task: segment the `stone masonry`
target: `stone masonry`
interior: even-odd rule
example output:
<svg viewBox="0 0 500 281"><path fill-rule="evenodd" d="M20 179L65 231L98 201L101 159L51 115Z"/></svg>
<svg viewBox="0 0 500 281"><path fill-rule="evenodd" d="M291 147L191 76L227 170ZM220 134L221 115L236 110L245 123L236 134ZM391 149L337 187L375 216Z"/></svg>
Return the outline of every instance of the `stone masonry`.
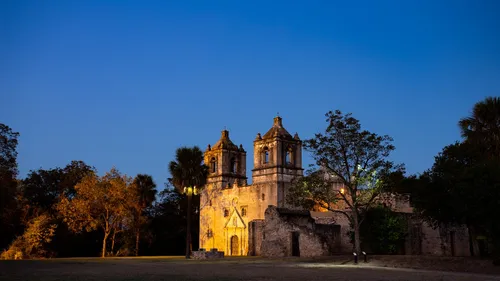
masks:
<svg viewBox="0 0 500 281"><path fill-rule="evenodd" d="M261 255L270 257L291 256L300 256L305 257L324 256L331 255L339 251L339 245L334 242L339 241L338 237L340 228L338 225L331 225L317 224L311 216L309 211L301 211L282 208L278 208L274 206L269 206L265 214L265 219L261 250Z"/></svg>

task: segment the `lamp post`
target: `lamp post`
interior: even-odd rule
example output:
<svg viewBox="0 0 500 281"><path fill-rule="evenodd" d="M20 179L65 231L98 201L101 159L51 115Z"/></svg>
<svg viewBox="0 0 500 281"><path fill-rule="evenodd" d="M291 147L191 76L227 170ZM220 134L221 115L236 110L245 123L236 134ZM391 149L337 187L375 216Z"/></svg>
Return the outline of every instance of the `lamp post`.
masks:
<svg viewBox="0 0 500 281"><path fill-rule="evenodd" d="M191 249L191 207L192 195L197 195L197 191L196 186L190 187L192 186L188 187L184 187L183 194L187 195L188 202L187 207L187 224L186 245L186 259L190 259Z"/></svg>

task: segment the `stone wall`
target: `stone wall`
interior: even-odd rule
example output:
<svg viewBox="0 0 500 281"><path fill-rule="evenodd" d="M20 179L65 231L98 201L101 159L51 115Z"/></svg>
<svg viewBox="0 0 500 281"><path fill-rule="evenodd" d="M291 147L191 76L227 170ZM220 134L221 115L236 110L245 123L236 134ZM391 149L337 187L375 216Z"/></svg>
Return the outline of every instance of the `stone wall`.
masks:
<svg viewBox="0 0 500 281"><path fill-rule="evenodd" d="M408 221L408 234L405 240L403 253L407 255L425 255L448 256L470 256L468 228L464 226L441 226L434 228L430 225L412 214L404 212L400 212L399 214L406 217ZM332 215L335 222L340 227L339 244L339 252L346 253L350 253L354 250L349 233L351 230L348 219L342 214L334 213Z"/></svg>
<svg viewBox="0 0 500 281"><path fill-rule="evenodd" d="M264 220L252 220L254 221L249 222L249 235L248 233L249 241L248 239L249 244L248 249L249 247L248 255L251 256L260 256L261 254L261 247L263 238L264 224Z"/></svg>
<svg viewBox="0 0 500 281"><path fill-rule="evenodd" d="M470 256L469 243L469 237L467 228L464 226L444 226L442 225L435 229L428 224L424 222L422 224L422 245L421 247L423 255L461 256Z"/></svg>
<svg viewBox="0 0 500 281"><path fill-rule="evenodd" d="M339 246L338 251L342 253L352 253L353 251L353 245L351 242L351 237L349 233L350 233L351 229L350 224L348 219L344 214L338 213L333 213L333 217L335 221L336 224L339 225L339 239L338 237L339 243L338 241ZM345 212L349 213L349 210Z"/></svg>
<svg viewBox="0 0 500 281"><path fill-rule="evenodd" d="M224 252L218 251L215 249L213 249L209 251L205 251L204 249L200 249L200 251L193 251L192 254L193 259L197 260L208 259L217 259L224 258Z"/></svg>
<svg viewBox="0 0 500 281"><path fill-rule="evenodd" d="M321 256L330 255L338 251L338 243L335 241L338 239L339 227L336 225L322 225L316 224L314 220L310 215L309 211L299 211L269 206L265 213L265 219L262 238L261 255L269 257L279 257L296 255L304 257ZM294 246L294 234L298 243Z"/></svg>

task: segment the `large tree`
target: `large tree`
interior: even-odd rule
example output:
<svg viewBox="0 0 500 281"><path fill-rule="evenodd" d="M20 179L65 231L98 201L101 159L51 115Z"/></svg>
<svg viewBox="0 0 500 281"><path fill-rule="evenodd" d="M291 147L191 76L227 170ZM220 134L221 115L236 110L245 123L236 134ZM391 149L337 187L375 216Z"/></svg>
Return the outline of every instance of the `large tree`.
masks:
<svg viewBox="0 0 500 281"><path fill-rule="evenodd" d="M108 238L113 238L116 233L120 232L130 218L130 206L131 200L130 191L132 182L131 178L121 174L119 171L113 168L101 178L93 174L84 177L82 181L75 186L75 196L63 196L60 202L57 206L57 209L64 218L64 220L72 231L79 232L83 230L90 231L99 229L103 232L102 249L102 257L106 257L107 242ZM114 245L114 238L111 243Z"/></svg>
<svg viewBox="0 0 500 281"><path fill-rule="evenodd" d="M59 256L72 256L87 255L99 245L92 244L94 233L72 233L63 222L56 209L60 196L64 195L70 198L75 195L75 187L85 176L95 174L95 169L81 161L73 161L63 168L41 169L30 171L26 178L21 181L20 186L21 195L18 202L22 204L23 218L21 222L26 226L32 219L42 214L48 215L58 224L54 237L50 243L46 245L51 251ZM68 244L79 245L69 249ZM86 240L86 244L82 243L82 240Z"/></svg>
<svg viewBox="0 0 500 281"><path fill-rule="evenodd" d="M55 168L46 170L44 169L39 169L34 171L30 171L26 178L21 181L21 190L24 198L28 203L32 214L33 212L35 216L41 213L46 212L52 213L55 206L58 201L60 196L64 194L67 196L74 196L75 192L75 186L86 176L95 173L95 169L81 161L73 161L64 168L55 167Z"/></svg>
<svg viewBox="0 0 500 281"><path fill-rule="evenodd" d="M147 221L146 211L150 208L155 200L157 192L155 183L153 179L150 175L143 174L139 174L134 178L132 186L132 196L134 199L132 202L132 218L134 227L135 235L135 255L138 256L139 254L139 246L141 230Z"/></svg>
<svg viewBox="0 0 500 281"><path fill-rule="evenodd" d="M496 215L500 199L500 98L488 98L475 104L471 115L460 120L459 125L462 134L463 140L447 146L435 158L435 162L430 169L418 177L412 177L403 181L401 185L402 191L411 193L411 199L416 211L433 224L467 224L472 239L478 233L488 236L494 245L497 257L500 251L500 224ZM475 247L471 247L471 252L475 255Z"/></svg>
<svg viewBox="0 0 500 281"><path fill-rule="evenodd" d="M191 250L191 203L193 194L191 193L190 189L201 188L205 185L208 174L208 168L203 161L203 152L196 146L192 147L181 147L176 150L175 160L170 162L169 167L170 176L169 181L180 193L186 194L188 202L187 207L186 254L186 258L190 258Z"/></svg>
<svg viewBox="0 0 500 281"><path fill-rule="evenodd" d="M13 219L16 208L16 197L17 181L16 179L18 171L17 166L17 149L19 133L14 131L7 125L0 123L0 230L0 249L8 245L16 232L16 223Z"/></svg>
<svg viewBox="0 0 500 281"><path fill-rule="evenodd" d="M392 144L392 138L386 135L382 136L362 129L359 121L350 114L343 114L340 110L326 113L327 128L324 133L318 133L312 138L304 141L304 147L311 153L319 168L300 179L292 186L288 195L288 202L297 205L308 207L315 205L327 210L340 213L346 216L352 225L354 232L354 250L358 255L361 251L360 240L360 226L363 221L363 214L375 204L384 187L383 178L403 167L394 165L388 158L390 154L395 148ZM346 208L339 208L339 200ZM338 188L333 187L337 184Z"/></svg>

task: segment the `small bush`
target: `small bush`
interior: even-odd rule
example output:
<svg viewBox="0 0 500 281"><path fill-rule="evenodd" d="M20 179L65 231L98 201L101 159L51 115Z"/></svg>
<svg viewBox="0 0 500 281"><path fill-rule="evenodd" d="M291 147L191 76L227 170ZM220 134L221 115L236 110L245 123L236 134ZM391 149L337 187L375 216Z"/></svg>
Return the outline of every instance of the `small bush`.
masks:
<svg viewBox="0 0 500 281"><path fill-rule="evenodd" d="M19 259L42 258L51 256L50 252L46 250L47 245L52 241L57 225L52 223L52 217L43 214L31 220L23 235L16 238L8 249L1 254L0 259Z"/></svg>
<svg viewBox="0 0 500 281"><path fill-rule="evenodd" d="M378 206L371 209L365 214L365 219L360 228L360 233L362 244L362 248L369 249L371 253L378 254L396 254L403 251L404 243L406 237L408 233L408 228L406 219L402 216L392 211L388 208L383 206ZM350 235L352 241L355 234L351 231Z"/></svg>

